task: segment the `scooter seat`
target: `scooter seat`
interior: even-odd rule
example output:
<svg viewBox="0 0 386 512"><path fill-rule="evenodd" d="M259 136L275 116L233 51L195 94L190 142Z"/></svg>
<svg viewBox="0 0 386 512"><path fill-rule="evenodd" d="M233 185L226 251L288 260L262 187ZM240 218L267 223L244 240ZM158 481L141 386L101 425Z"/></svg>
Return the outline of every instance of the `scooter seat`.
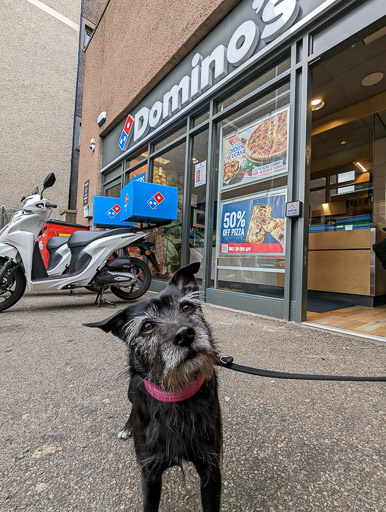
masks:
<svg viewBox="0 0 386 512"><path fill-rule="evenodd" d="M122 228L112 229L104 231L75 231L70 237L68 241L68 245L70 249L76 247L82 247L87 245L93 241L103 238L121 234L130 234L130 227L126 228Z"/></svg>
<svg viewBox="0 0 386 512"><path fill-rule="evenodd" d="M49 241L47 243L46 247L48 251L51 251L60 247L68 242L69 237L65 236L63 237L57 236L49 239Z"/></svg>

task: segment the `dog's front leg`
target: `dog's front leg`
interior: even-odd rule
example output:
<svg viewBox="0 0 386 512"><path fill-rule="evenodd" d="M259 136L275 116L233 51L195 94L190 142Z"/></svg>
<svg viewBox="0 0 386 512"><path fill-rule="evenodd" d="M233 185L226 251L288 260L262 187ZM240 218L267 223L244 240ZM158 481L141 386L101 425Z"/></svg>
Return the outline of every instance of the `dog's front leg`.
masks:
<svg viewBox="0 0 386 512"><path fill-rule="evenodd" d="M130 413L130 415L128 419L123 428L119 431L118 436L119 439L127 439L132 436L132 413Z"/></svg>
<svg viewBox="0 0 386 512"><path fill-rule="evenodd" d="M143 500L144 512L158 512L161 493L162 483L162 478L163 468L158 468L150 470L147 468L142 468L142 488Z"/></svg>
<svg viewBox="0 0 386 512"><path fill-rule="evenodd" d="M201 485L201 497L203 512L220 512L221 490L221 474L219 464L214 463L214 465L208 465L200 463L195 465L200 477Z"/></svg>

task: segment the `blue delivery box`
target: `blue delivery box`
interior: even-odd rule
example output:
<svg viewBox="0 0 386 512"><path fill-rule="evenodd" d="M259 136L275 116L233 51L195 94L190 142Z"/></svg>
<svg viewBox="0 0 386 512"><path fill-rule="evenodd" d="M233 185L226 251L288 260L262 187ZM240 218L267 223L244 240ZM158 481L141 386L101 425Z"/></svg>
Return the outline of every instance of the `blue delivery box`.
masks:
<svg viewBox="0 0 386 512"><path fill-rule="evenodd" d="M121 190L121 221L129 220L134 221L139 221L158 222L177 219L177 212L178 190L176 187L165 186L141 181L133 180Z"/></svg>
<svg viewBox="0 0 386 512"><path fill-rule="evenodd" d="M94 208L93 217L94 215L93 222L95 227L103 228L126 227L134 226L132 222L124 221L121 220L121 214L122 210L121 199L119 198L100 196L94 196L93 201L93 210Z"/></svg>

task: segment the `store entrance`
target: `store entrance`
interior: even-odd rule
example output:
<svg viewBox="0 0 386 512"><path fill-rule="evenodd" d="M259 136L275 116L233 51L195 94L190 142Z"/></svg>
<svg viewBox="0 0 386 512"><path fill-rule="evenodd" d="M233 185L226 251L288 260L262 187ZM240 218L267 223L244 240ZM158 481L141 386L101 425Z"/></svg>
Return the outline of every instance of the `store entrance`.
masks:
<svg viewBox="0 0 386 512"><path fill-rule="evenodd" d="M386 337L386 261L381 251L386 242L386 28L361 34L354 40L323 57L312 71L312 118L310 194L310 208L307 321L328 327L353 331L369 335Z"/></svg>

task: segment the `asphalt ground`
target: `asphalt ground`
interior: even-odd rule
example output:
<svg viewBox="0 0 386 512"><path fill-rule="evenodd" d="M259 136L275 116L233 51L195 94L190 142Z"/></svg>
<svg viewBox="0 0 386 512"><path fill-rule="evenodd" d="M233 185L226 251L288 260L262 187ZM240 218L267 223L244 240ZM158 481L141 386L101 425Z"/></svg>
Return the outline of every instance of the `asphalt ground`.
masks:
<svg viewBox="0 0 386 512"><path fill-rule="evenodd" d="M27 295L13 308L0 314L1 396L0 511L89 512L141 511L140 473L134 455L132 440L119 440L116 435L128 417L126 353L124 344L111 335L81 326L83 322L100 320L114 313L110 308L97 308L90 293L72 296L62 292L49 295ZM222 512L379 511L386 511L385 416L386 385L382 383L310 382L261 378L219 368L220 398L223 416L224 438ZM280 371L362 375L386 375L386 344L317 330L309 327L207 305L204 309L211 324L222 354L233 354L237 363ZM160 511L187 512L201 510L197 475L191 466L184 480L179 469L174 468L165 473ZM127 305L108 294L119 308Z"/></svg>

